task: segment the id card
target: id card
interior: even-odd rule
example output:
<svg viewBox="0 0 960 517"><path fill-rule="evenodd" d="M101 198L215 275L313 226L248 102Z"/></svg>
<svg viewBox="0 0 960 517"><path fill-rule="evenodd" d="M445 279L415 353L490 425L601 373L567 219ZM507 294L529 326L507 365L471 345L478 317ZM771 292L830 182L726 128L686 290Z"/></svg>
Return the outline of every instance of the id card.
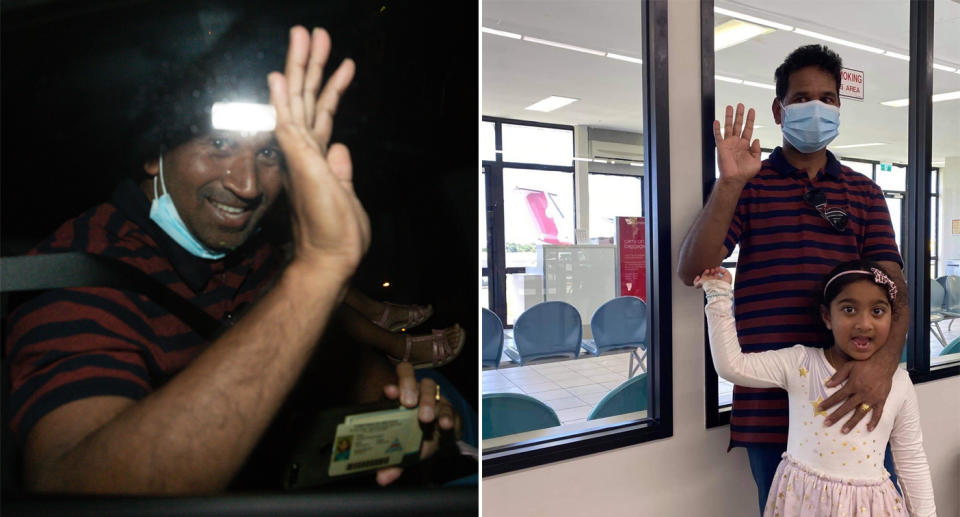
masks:
<svg viewBox="0 0 960 517"><path fill-rule="evenodd" d="M337 426L328 472L331 477L354 473L401 463L405 455L418 453L422 437L416 409L399 408L391 410L348 416L343 423Z"/></svg>
<svg viewBox="0 0 960 517"><path fill-rule="evenodd" d="M405 409L395 401L384 401L348 407L333 408L319 412L297 437L284 474L284 487L288 490L299 490L319 486L337 480L363 475L374 469L391 466L410 467L418 462L422 436L416 409Z"/></svg>

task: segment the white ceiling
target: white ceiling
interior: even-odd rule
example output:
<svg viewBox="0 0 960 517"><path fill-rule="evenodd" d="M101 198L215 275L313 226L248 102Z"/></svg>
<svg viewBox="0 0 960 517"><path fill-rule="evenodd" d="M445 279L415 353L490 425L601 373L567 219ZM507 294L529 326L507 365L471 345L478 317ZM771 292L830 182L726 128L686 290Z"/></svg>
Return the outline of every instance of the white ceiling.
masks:
<svg viewBox="0 0 960 517"><path fill-rule="evenodd" d="M484 33L482 37L482 95L484 115L642 132L641 65ZM483 0L482 26L622 55L642 57L640 0ZM840 45L826 43L840 54L846 67L865 72L865 101L843 99L841 113L841 133L832 146L873 142L886 143L882 146L835 150L845 156L900 162L906 162L908 109L883 106L880 102L908 97L908 62ZM717 3L718 7L908 55L909 27L909 2L905 0L813 0L801 3L793 0L730 0ZM773 85L774 70L795 47L820 41L791 32L775 31L716 53L716 74ZM774 90L717 81L716 90L718 116L726 103L742 102L757 109L758 137L765 148L779 145L782 136L770 113ZM960 69L960 4L950 0L935 0L934 61ZM960 154L960 100L933 103L934 123L933 161ZM550 95L573 97L581 100L548 114L522 109ZM960 74L934 70L934 93L960 90ZM729 18L716 14L714 23L721 24Z"/></svg>

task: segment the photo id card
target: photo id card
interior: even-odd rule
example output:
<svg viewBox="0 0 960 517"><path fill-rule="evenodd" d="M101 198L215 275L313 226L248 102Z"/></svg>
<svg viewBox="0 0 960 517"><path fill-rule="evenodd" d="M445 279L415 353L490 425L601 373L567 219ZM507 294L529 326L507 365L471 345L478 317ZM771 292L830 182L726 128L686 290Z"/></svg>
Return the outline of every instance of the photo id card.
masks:
<svg viewBox="0 0 960 517"><path fill-rule="evenodd" d="M354 473L401 464L405 455L418 454L422 438L422 434L417 416L417 409L398 408L389 410L357 414L347 416L342 424L337 425L328 471L330 477Z"/></svg>

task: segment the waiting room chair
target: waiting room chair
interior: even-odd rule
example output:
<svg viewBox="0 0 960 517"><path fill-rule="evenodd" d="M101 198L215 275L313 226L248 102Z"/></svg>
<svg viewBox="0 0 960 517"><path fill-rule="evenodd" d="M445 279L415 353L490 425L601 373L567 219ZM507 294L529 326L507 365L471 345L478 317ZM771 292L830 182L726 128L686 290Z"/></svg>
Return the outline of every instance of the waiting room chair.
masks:
<svg viewBox="0 0 960 517"><path fill-rule="evenodd" d="M482 368L496 368L498 367L504 343L504 331L502 323L499 317L494 313L486 308L482 308Z"/></svg>
<svg viewBox="0 0 960 517"><path fill-rule="evenodd" d="M646 303L638 297L630 296L621 296L606 302L595 311L591 319L591 328L594 338L583 340L582 347L588 352L594 355L599 355L607 351L618 350L628 348L632 350L630 359L629 374L631 378L643 365L643 360L646 356L647 308ZM638 355L638 350L643 350L643 356Z"/></svg>
<svg viewBox="0 0 960 517"><path fill-rule="evenodd" d="M624 414L648 409L648 389L647 374L643 373L629 379L611 391L598 402L588 416L586 420L591 420Z"/></svg>
<svg viewBox="0 0 960 517"><path fill-rule="evenodd" d="M558 301L541 302L528 309L518 317L514 325L513 334L514 341L512 346L504 346L504 353L513 361L523 366L534 360L553 357L563 357L578 358L581 349L582 325L579 313L571 304Z"/></svg>
<svg viewBox="0 0 960 517"><path fill-rule="evenodd" d="M937 280L930 280L930 321L931 329L936 337L945 348L947 344L941 328L939 326L939 322L945 319L944 313L945 289Z"/></svg>
<svg viewBox="0 0 960 517"><path fill-rule="evenodd" d="M960 338L955 338L950 344L946 345L944 349L942 349L938 356L944 356L950 354L960 353Z"/></svg>
<svg viewBox="0 0 960 517"><path fill-rule="evenodd" d="M960 277L952 275L937 277L936 282L940 284L945 290L944 300L941 312L944 320L950 320L948 327L948 331L951 329L953 320L960 318Z"/></svg>
<svg viewBox="0 0 960 517"><path fill-rule="evenodd" d="M487 439L562 425L554 410L539 400L523 394L507 393L490 393L482 395L482 438Z"/></svg>

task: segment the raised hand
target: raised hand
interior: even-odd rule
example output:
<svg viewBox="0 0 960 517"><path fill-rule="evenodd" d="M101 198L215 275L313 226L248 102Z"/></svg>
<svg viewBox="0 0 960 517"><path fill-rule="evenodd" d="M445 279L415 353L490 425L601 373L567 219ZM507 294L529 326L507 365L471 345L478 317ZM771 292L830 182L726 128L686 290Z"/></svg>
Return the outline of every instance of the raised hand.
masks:
<svg viewBox="0 0 960 517"><path fill-rule="evenodd" d="M746 122L743 121L744 105L737 103L735 120L733 106L727 106L725 112L723 136L720 132L720 122L715 119L713 129L717 150L717 162L721 179L731 179L746 182L758 173L761 168L761 148L758 138L751 141L755 116L755 110L751 108L747 113Z"/></svg>
<svg viewBox="0 0 960 517"><path fill-rule="evenodd" d="M330 38L326 31L315 27L311 35L302 25L291 28L285 73L273 72L268 76L271 101L277 112L276 136L285 157L287 172L285 185L290 202L294 245L294 259L313 265L321 265L329 273L352 274L370 243L369 220L354 191L352 180L352 165L348 149L342 144L329 145L334 116L341 96L355 75L355 64L347 58L331 76L321 90L323 69L330 52Z"/></svg>
<svg viewBox="0 0 960 517"><path fill-rule="evenodd" d="M693 287L698 288L702 288L704 282L710 279L718 279L732 284L733 279L731 273L727 269L720 266L715 267L704 270L701 274L696 276L694 280Z"/></svg>

